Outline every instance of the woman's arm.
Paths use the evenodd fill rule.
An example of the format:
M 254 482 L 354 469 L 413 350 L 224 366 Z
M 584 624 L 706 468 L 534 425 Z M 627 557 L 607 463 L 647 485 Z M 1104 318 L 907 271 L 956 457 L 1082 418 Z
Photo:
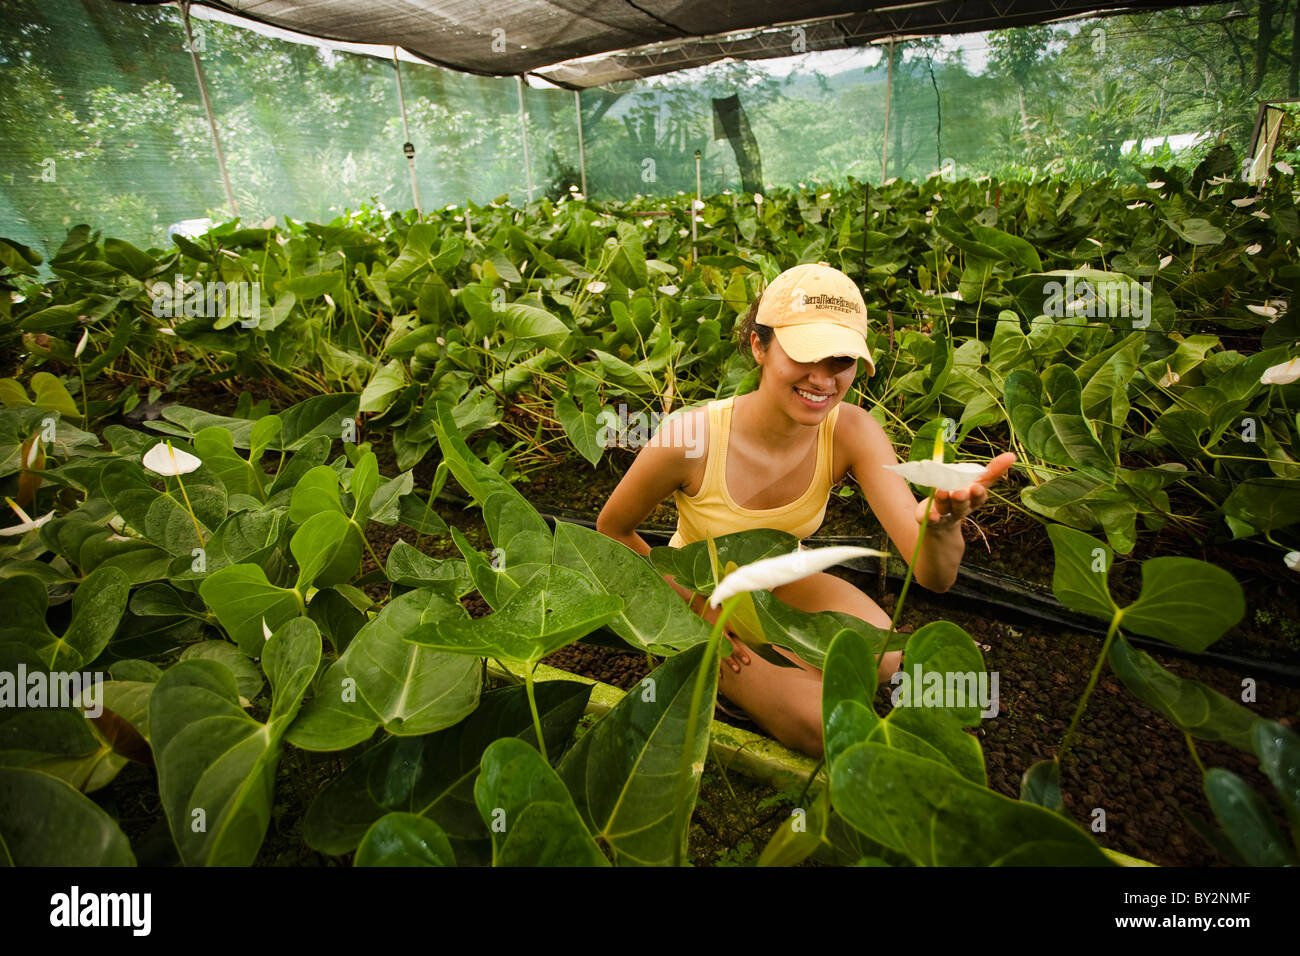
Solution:
M 687 433 L 697 438 L 701 431 L 687 432 L 681 422 L 689 415 L 703 412 L 686 412 L 666 422 L 658 432 L 654 443 L 643 446 L 600 512 L 596 524 L 597 530 L 642 555 L 649 555 L 650 545 L 635 531 L 641 522 L 664 500 L 686 483 L 689 477 L 691 461 L 686 457 L 687 443 L 682 439 Z M 664 575 L 665 580 L 688 602 L 695 596 L 694 592 L 678 584 L 671 575 Z M 707 431 L 707 418 L 702 422 L 691 423 L 702 427 Z M 707 434 L 702 447 L 707 449 Z
M 868 412 L 858 406 L 844 405 L 835 431 L 838 443 L 842 431 L 850 467 L 871 509 L 905 561 L 910 562 L 916 547 L 924 503 L 914 497 L 905 479 L 882 466 L 899 463 L 894 448 L 883 428 Z M 930 591 L 945 592 L 954 584 L 965 548 L 959 520 L 933 522 L 933 515 L 913 571 L 915 580 Z M 936 498 L 935 506 L 941 517 L 949 508 L 948 493 L 940 493 L 943 503 Z M 967 494 L 959 491 L 954 496 Z

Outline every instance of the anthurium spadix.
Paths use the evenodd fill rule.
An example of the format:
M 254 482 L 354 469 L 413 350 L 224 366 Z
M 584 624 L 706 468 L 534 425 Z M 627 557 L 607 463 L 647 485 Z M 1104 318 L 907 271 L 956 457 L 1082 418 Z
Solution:
M 0 536 L 14 536 L 24 534 L 29 531 L 37 529 L 52 519 L 54 515 L 54 510 L 39 518 L 33 519 L 11 498 L 6 498 L 6 502 L 18 517 L 20 522 L 16 525 L 0 528 Z

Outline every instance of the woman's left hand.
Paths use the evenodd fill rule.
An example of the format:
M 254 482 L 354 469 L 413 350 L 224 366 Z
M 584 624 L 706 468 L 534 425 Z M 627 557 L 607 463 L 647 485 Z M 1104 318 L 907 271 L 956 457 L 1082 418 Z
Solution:
M 949 492 L 940 490 L 936 492 L 929 518 L 929 527 L 945 528 L 960 524 L 962 519 L 987 503 L 987 487 L 1002 477 L 1017 459 L 1016 453 L 1006 452 L 992 460 L 979 478 L 966 489 Z M 925 512 L 926 501 L 921 501 L 918 505 L 915 516 L 919 525 Z

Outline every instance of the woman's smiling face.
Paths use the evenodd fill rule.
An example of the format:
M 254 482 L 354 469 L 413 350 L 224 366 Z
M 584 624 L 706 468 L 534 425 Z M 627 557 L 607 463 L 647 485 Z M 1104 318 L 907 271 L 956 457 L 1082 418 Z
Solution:
M 757 333 L 751 333 L 751 344 L 755 359 L 763 368 L 760 387 L 798 423 L 818 424 L 831 408 L 843 399 L 855 379 L 858 359 L 852 356 L 830 356 L 818 362 L 797 363 L 783 351 L 777 338 L 773 336 L 769 347 L 764 353 Z

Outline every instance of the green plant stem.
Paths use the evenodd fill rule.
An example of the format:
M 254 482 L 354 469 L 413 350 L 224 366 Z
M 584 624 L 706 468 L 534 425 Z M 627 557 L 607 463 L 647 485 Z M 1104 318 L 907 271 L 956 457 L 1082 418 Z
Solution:
M 201 547 L 205 543 L 202 531 L 187 494 L 183 486 L 183 482 L 178 474 L 175 476 L 180 489 L 188 511 L 192 519 L 199 542 Z
M 532 663 L 525 671 L 525 688 L 537 739 L 538 748 L 544 760 L 549 764 L 549 759 L 536 702 L 534 690 L 533 669 L 536 665 Z
M 1204 764 L 1200 757 L 1190 733 L 1184 732 L 1184 736 L 1192 758 L 1201 772 L 1203 777 L 1207 771 Z
M 692 745 L 697 723 L 697 713 L 704 691 L 706 677 L 710 675 L 714 666 L 715 654 L 725 633 L 723 625 L 739 602 L 741 595 L 735 595 L 723 602 L 720 614 L 714 624 L 694 686 L 688 714 L 685 740 L 677 775 L 673 830 L 674 834 L 682 832 L 682 841 L 674 840 L 674 866 L 682 866 L 682 848 L 686 841 L 686 834 L 682 831 L 687 822 L 685 818 L 687 797 L 692 768 Z M 716 681 L 718 675 L 712 674 Z
M 84 369 L 81 361 L 78 357 L 77 364 L 81 388 L 81 392 L 83 409 L 83 420 L 86 428 L 90 429 L 90 422 L 88 414 L 88 398 L 86 392 L 84 373 Z
M 875 662 L 878 674 L 882 661 L 901 615 L 908 589 L 913 578 L 914 568 L 919 556 L 929 521 L 929 516 L 937 490 L 936 488 L 926 500 L 925 517 L 919 526 L 917 539 L 911 560 L 908 566 L 898 600 L 891 621 L 889 631 L 878 655 Z
M 1122 615 L 1122 609 L 1117 608 L 1114 613 L 1108 631 L 1086 687 L 1064 736 L 1057 754 L 1058 763 L 1063 763 L 1071 739 L 1085 709 L 1088 699 L 1098 680 L 1102 666 L 1107 657 L 1109 649 L 1117 633 Z

